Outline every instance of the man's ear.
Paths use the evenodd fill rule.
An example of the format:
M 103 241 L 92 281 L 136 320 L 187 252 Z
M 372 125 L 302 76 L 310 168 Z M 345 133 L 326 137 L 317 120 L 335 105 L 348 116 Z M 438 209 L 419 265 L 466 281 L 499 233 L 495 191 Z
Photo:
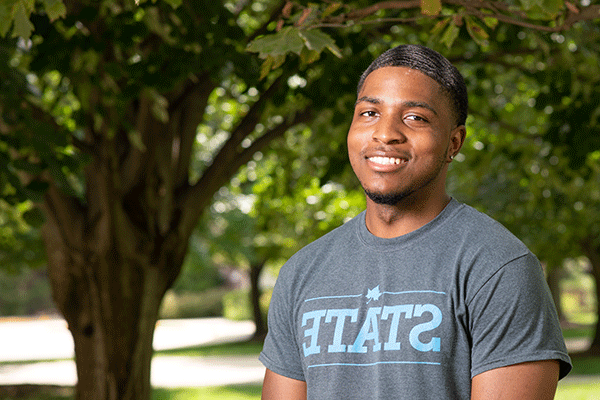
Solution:
M 449 162 L 458 154 L 464 142 L 466 135 L 466 129 L 464 125 L 460 125 L 453 129 L 450 135 L 450 141 L 448 149 L 448 158 Z

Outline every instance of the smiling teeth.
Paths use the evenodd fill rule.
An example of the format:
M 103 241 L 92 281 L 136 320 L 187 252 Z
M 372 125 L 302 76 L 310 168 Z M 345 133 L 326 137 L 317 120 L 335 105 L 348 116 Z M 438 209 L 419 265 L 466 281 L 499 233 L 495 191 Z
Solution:
M 369 158 L 369 160 L 375 163 L 383 165 L 389 165 L 393 164 L 397 165 L 401 163 L 402 159 L 397 158 L 383 157 L 373 157 Z

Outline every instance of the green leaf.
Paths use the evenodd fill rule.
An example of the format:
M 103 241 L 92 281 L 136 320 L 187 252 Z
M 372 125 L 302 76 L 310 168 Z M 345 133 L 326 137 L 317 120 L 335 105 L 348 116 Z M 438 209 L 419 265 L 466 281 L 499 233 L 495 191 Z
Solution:
M 441 11 L 442 9 L 442 5 L 441 0 L 421 0 L 421 13 L 425 15 L 432 16 L 438 15 Z
M 485 25 L 492 29 L 496 29 L 495 28 L 498 24 L 498 19 L 491 17 L 486 17 L 482 19 L 484 20 L 482 21 L 486 24 Z
M 182 5 L 182 0 L 165 0 L 165 2 L 171 5 L 173 9 L 177 8 Z
M 460 29 L 453 21 L 447 28 L 444 33 L 441 39 L 441 43 L 445 44 L 448 48 L 451 48 L 454 42 L 458 36 L 460 31 Z
M 25 6 L 24 1 L 20 1 L 16 6 L 14 17 L 14 22 L 13 37 L 29 38 L 34 29 L 34 26 L 29 19 L 30 11 L 26 10 Z
M 254 52 L 258 52 L 261 58 L 267 58 L 268 55 L 273 56 L 284 55 L 290 52 L 300 54 L 304 45 L 304 43 L 299 34 L 299 29 L 292 27 L 287 27 L 274 34 L 265 35 L 254 40 L 247 46 L 247 51 Z
M 564 6 L 564 0 L 542 0 L 541 5 L 542 9 L 553 17 L 560 13 Z
M 66 8 L 62 0 L 42 0 L 44 5 L 44 9 L 50 20 L 53 21 L 59 18 L 64 18 L 66 15 Z
M 264 79 L 270 71 L 280 67 L 285 61 L 286 55 L 270 56 L 269 54 L 261 66 L 260 71 L 260 80 Z
M 528 10 L 537 5 L 539 5 L 541 4 L 541 0 L 520 0 L 521 5 L 524 10 Z
M 547 20 L 553 19 L 563 10 L 564 6 L 564 0 L 520 0 L 523 9 L 527 12 L 529 17 L 534 19 L 538 19 Z
M 323 11 L 322 18 L 328 17 L 330 15 L 336 12 L 342 5 L 342 3 L 338 2 L 337 3 L 333 3 L 331 4 Z
M 483 27 L 475 22 L 471 17 L 465 17 L 467 29 L 470 35 L 475 41 L 477 43 L 482 46 L 487 44 L 487 39 L 490 37 Z
M 333 54 L 340 58 L 342 57 L 341 52 L 337 46 L 335 45 L 335 41 L 327 34 L 319 30 L 311 29 L 312 30 L 298 31 L 299 36 L 303 39 L 305 44 L 308 49 L 320 53 L 326 48 L 330 50 Z
M 300 55 L 302 63 L 306 64 L 310 64 L 316 61 L 320 58 L 320 52 L 314 50 L 310 50 L 304 47 Z
M 141 152 L 145 152 L 146 151 L 146 147 L 143 142 L 140 132 L 136 130 L 130 130 L 128 133 L 128 138 L 130 143 Z
M 276 69 L 280 67 L 285 61 L 286 56 L 284 55 L 278 55 L 280 56 L 273 57 L 273 63 L 271 68 L 274 69 Z
M 440 34 L 442 31 L 446 26 L 451 19 L 450 16 L 449 18 L 445 18 L 437 22 L 435 26 L 432 29 L 430 33 L 433 36 Z
M 274 57 L 270 55 L 268 55 L 265 59 L 261 65 L 260 72 L 260 80 L 264 79 L 269 73 L 271 70 L 274 63 Z
M 12 14 L 13 16 L 13 9 L 18 0 L 8 0 L 0 2 L 0 36 L 5 37 L 12 25 L 13 19 Z

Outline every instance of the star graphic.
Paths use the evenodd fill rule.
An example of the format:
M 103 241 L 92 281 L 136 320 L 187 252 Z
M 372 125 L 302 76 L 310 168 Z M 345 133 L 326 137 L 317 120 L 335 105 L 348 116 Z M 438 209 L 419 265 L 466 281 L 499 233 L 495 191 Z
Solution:
M 379 285 L 372 289 L 368 289 L 368 292 L 366 296 L 369 300 L 367 301 L 367 305 L 371 300 L 378 301 L 382 293 L 380 292 Z

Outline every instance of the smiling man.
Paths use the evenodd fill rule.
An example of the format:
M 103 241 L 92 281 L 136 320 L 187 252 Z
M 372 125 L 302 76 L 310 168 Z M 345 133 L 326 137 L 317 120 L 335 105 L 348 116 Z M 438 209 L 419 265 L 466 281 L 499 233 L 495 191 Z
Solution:
M 299 251 L 281 269 L 269 310 L 269 331 L 260 359 L 267 368 L 263 388 L 263 399 L 553 399 L 558 379 L 570 372 L 570 364 L 555 311 L 539 262 L 521 242 L 494 220 L 451 198 L 445 188 L 447 168 L 464 143 L 468 96 L 462 75 L 442 55 L 422 46 L 404 45 L 391 49 L 376 59 L 361 77 L 352 122 L 347 138 L 350 163 L 367 196 L 367 209 L 352 220 Z

